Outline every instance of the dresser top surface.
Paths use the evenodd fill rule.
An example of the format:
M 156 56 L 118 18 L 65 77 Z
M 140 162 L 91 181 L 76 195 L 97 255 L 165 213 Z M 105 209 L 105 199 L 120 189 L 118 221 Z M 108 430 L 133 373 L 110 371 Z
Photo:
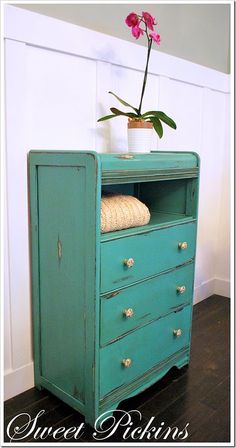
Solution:
M 120 171 L 159 170 L 164 170 L 199 169 L 199 157 L 197 153 L 184 151 L 155 151 L 148 153 L 98 153 L 94 151 L 76 151 L 38 150 L 34 150 L 30 152 L 30 159 L 31 163 L 40 165 L 42 163 L 46 160 L 50 160 L 52 164 L 57 162 L 60 158 L 61 161 L 67 159 L 67 161 L 80 162 L 80 157 L 93 156 L 101 167 L 101 170 L 107 172 Z
M 144 153 L 140 154 L 136 153 L 115 153 L 97 154 L 101 162 L 102 171 L 123 170 L 146 170 L 159 170 L 189 168 L 197 168 L 199 164 L 199 158 L 197 154 L 192 152 L 162 151 L 155 151 L 157 152 Z

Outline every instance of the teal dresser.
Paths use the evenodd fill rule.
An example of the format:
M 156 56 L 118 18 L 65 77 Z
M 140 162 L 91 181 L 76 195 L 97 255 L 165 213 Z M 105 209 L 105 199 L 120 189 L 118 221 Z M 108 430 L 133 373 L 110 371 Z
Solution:
M 85 420 L 92 425 L 100 414 L 114 410 L 123 399 L 133 396 L 157 381 L 173 366 L 180 368 L 189 363 L 196 239 L 199 172 L 199 158 L 195 152 L 154 152 L 147 154 L 103 154 L 81 151 L 31 151 L 29 157 L 30 183 L 30 223 L 31 233 L 35 379 L 36 387 L 44 387 L 86 416 Z M 149 207 L 151 218 L 149 225 L 104 234 L 100 234 L 100 212 L 102 192 L 117 192 L 136 196 Z

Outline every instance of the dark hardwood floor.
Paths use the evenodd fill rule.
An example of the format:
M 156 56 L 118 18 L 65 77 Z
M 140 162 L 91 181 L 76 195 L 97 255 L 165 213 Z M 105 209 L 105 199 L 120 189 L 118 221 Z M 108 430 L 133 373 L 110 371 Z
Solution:
M 135 440 L 128 438 L 123 438 L 126 427 L 119 427 L 112 436 L 99 442 L 137 443 L 142 442 L 174 443 L 195 442 L 230 442 L 230 336 L 229 299 L 214 295 L 194 306 L 191 353 L 191 358 L 189 366 L 179 370 L 175 368 L 170 370 L 164 378 L 137 396 L 124 401 L 120 404 L 119 409 L 127 411 L 134 410 L 140 411 L 142 418 L 141 423 L 137 412 L 132 414 L 133 425 L 127 435 L 138 426 L 142 426 L 143 436 L 141 440 L 137 439 L 138 433 L 134 433 Z M 78 413 L 45 390 L 39 391 L 33 388 L 5 402 L 5 442 L 9 441 L 7 434 L 7 424 L 18 414 L 29 414 L 33 420 L 42 408 L 46 412 L 38 419 L 36 429 L 21 441 L 29 445 L 34 442 L 45 444 L 49 442 L 60 443 L 68 442 L 68 446 L 73 443 L 92 442 L 97 443 L 97 439 L 93 438 L 94 429 L 85 424 L 82 436 L 78 439 L 65 440 L 62 433 L 58 432 L 57 441 L 45 433 L 42 439 L 34 439 L 34 433 L 39 426 L 43 428 L 51 426 L 53 430 L 63 427 L 67 428 L 78 427 L 85 419 Z M 22 427 L 27 421 L 27 415 L 21 415 L 12 426 Z M 156 426 L 156 437 L 148 438 L 148 422 L 151 422 L 149 428 Z M 188 422 L 187 437 L 181 440 L 186 434 L 184 430 Z M 122 414 L 117 411 L 117 415 L 121 418 Z M 172 436 L 177 435 L 175 440 Z

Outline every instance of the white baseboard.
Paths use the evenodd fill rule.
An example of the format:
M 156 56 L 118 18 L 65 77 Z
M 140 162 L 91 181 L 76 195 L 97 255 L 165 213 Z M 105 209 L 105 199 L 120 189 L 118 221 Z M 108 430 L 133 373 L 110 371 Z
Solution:
M 217 278 L 213 278 L 204 282 L 200 285 L 194 288 L 194 304 L 198 303 L 203 300 L 214 294 L 220 295 L 226 297 L 230 297 L 230 281 L 228 280 L 221 279 Z
M 194 288 L 194 299 L 193 303 L 195 304 L 207 298 L 215 293 L 214 291 L 215 279 L 213 278 L 202 283 L 198 286 Z
M 221 279 L 219 278 L 215 278 L 214 293 L 215 294 L 222 295 L 220 296 L 230 297 L 230 280 Z
M 4 401 L 11 398 L 33 387 L 34 387 L 34 375 L 33 362 L 32 362 L 20 368 L 15 370 L 7 371 L 4 376 Z

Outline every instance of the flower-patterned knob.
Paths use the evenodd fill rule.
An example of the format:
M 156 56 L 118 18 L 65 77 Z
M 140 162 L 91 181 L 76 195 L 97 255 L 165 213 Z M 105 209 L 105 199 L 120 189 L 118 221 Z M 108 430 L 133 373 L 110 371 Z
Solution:
M 188 243 L 186 242 L 180 242 L 178 243 L 178 247 L 180 250 L 184 250 L 188 248 Z
M 182 294 L 186 291 L 186 289 L 185 285 L 181 285 L 183 286 L 178 286 L 177 289 L 176 287 L 177 293 Z
M 124 359 L 122 360 L 122 364 L 125 368 L 129 368 L 131 366 L 132 362 L 133 361 L 129 358 Z
M 124 265 L 129 268 L 133 267 L 134 263 L 135 263 L 133 258 L 129 258 L 124 260 Z
M 134 310 L 132 308 L 128 308 L 123 310 L 123 315 L 128 318 L 133 317 L 134 313 Z
M 175 329 L 173 332 L 174 336 L 179 337 L 182 335 L 182 330 L 180 329 Z

